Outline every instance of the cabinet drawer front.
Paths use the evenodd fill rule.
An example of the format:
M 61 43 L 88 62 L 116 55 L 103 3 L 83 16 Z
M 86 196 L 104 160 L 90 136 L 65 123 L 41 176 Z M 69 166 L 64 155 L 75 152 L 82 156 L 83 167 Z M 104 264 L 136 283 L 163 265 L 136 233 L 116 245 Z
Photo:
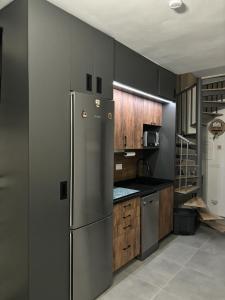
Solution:
M 124 235 L 114 239 L 113 244 L 113 271 L 115 271 L 120 268 L 124 265 L 129 261 L 127 253 L 127 240 L 125 235 Z
M 138 229 L 138 227 L 131 230 L 127 233 L 127 253 L 129 261 L 131 260 L 140 254 L 140 226 Z
M 117 227 L 117 236 L 128 234 L 131 230 L 135 229 L 139 226 L 140 226 L 137 218 L 136 217 L 135 213 L 133 213 L 132 216 L 124 219 L 122 221 Z
M 126 225 L 129 220 L 133 220 L 140 215 L 140 200 L 139 198 L 135 198 L 128 201 L 121 203 L 115 205 L 113 209 L 113 221 L 114 227 L 120 225 Z

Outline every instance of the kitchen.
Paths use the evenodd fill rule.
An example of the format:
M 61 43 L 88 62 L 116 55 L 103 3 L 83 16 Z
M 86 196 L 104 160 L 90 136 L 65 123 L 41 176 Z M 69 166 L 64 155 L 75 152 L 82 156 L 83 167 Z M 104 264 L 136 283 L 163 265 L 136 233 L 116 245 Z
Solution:
M 102 32 L 44 0 L 20 0 L 15 0 L 0 11 L 1 43 L 1 127 L 1 168 L 2 174 L 6 174 L 0 190 L 1 198 L 10 200 L 2 203 L 1 212 L 3 223 L 1 238 L 3 245 L 1 252 L 1 276 L 3 283 L 1 290 L 1 299 L 33 300 L 40 299 L 50 299 L 93 300 L 112 284 L 113 273 L 135 258 L 144 259 L 157 250 L 159 241 L 169 235 L 173 228 L 173 185 L 175 178 L 175 166 L 176 74 L 154 63 Z M 9 274 L 8 284 L 4 274 Z

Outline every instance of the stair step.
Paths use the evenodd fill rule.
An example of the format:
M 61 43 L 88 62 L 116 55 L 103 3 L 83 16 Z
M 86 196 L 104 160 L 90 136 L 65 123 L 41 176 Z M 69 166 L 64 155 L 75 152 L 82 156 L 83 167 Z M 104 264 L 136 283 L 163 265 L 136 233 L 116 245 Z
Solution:
M 202 78 L 202 84 L 204 85 L 220 82 L 225 81 L 225 74 L 222 74 L 220 75 L 205 77 Z
M 225 88 L 214 88 L 216 89 L 212 88 L 214 89 L 202 89 L 202 96 L 214 96 L 219 95 L 217 96 L 225 95 Z
M 182 135 L 187 138 L 193 138 L 194 139 L 195 138 L 196 140 L 197 136 L 197 133 L 191 133 L 187 134 Z
M 183 187 L 175 189 L 175 193 L 184 194 L 186 195 L 187 194 L 195 192 L 200 188 L 197 186 L 191 186 L 189 187 Z
M 220 113 L 208 112 L 203 112 L 203 115 L 211 117 L 219 117 L 224 115 Z
M 176 180 L 183 179 L 187 179 L 185 178 L 190 179 L 194 179 L 199 177 L 197 175 L 193 175 L 189 176 L 181 175 L 183 176 L 178 176 L 177 175 Z
M 184 165 L 175 165 L 178 167 L 186 167 L 184 168 L 189 167 L 196 167 L 196 168 L 200 166 L 198 165 L 188 165 L 182 164 Z
M 185 154 L 180 155 L 182 154 L 176 154 L 176 157 L 179 158 L 182 156 L 183 157 L 187 156 L 186 152 Z M 190 153 L 189 152 L 188 157 L 192 157 L 190 156 L 194 157 L 197 157 L 197 154 L 195 153 L 192 154 Z
M 195 149 L 197 146 L 197 144 L 189 144 L 189 149 Z M 186 149 L 187 148 L 187 144 L 185 143 L 183 143 L 183 149 Z M 180 148 L 181 147 L 181 143 L 176 143 L 176 146 Z
M 225 105 L 225 101 L 219 101 L 215 100 L 217 101 L 203 101 L 203 104 L 211 106 L 212 105 L 218 106 L 222 106 Z

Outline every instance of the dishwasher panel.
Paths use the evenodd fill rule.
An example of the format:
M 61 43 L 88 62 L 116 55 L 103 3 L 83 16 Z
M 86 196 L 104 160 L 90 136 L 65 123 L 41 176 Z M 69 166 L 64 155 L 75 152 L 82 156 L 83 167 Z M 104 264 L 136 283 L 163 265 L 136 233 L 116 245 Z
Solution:
M 159 193 L 155 193 L 150 195 L 149 195 L 141 199 L 141 253 L 139 257 L 139 259 L 143 260 L 151 254 L 158 248 L 159 232 Z

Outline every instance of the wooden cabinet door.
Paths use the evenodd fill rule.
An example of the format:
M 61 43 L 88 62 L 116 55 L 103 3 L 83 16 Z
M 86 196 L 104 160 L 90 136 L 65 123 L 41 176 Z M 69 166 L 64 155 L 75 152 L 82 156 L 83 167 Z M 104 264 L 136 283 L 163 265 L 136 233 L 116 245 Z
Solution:
M 124 140 L 123 121 L 122 102 L 122 94 L 124 94 L 120 91 L 115 89 L 113 91 L 113 97 L 115 106 L 114 107 L 115 111 L 114 116 L 115 116 L 114 123 L 114 149 L 118 150 L 123 149 L 124 149 Z
M 144 100 L 144 105 L 143 122 L 145 124 L 149 124 L 149 125 L 153 123 L 154 119 L 154 103 L 152 101 L 144 99 L 143 102 Z
M 153 102 L 153 125 L 161 126 L 162 124 L 162 105 L 161 103 Z
M 144 121 L 143 123 L 144 115 L 144 101 L 142 98 L 138 97 L 134 97 L 134 149 L 143 149 L 143 127 Z
M 113 272 L 120 268 L 134 258 L 139 255 L 140 251 L 140 198 L 136 198 L 129 200 L 122 203 L 116 204 L 113 209 Z
M 168 235 L 173 229 L 173 205 L 174 199 L 173 190 L 173 186 L 161 190 L 160 194 L 159 213 L 159 240 L 160 240 Z
M 135 113 L 134 96 L 130 94 L 126 93 L 122 93 L 122 111 L 123 131 L 123 135 L 124 145 L 124 149 L 134 149 L 134 137 L 135 133 L 134 131 L 135 117 Z

